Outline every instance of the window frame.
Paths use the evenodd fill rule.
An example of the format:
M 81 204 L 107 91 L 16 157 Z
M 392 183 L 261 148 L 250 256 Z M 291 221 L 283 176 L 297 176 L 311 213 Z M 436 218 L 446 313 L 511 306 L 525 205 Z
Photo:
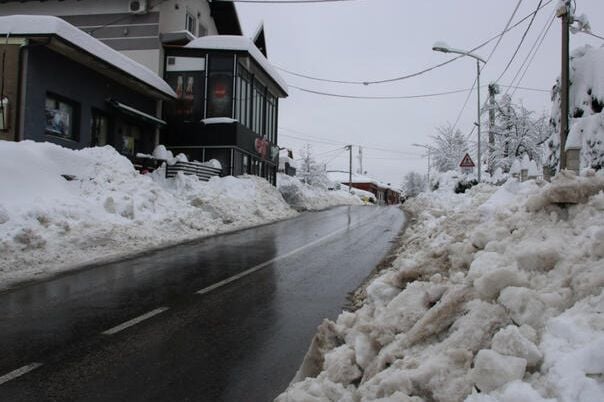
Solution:
M 78 142 L 80 139 L 79 126 L 80 122 L 79 103 L 71 99 L 57 94 L 53 92 L 46 92 L 44 100 L 44 108 L 46 120 L 44 130 L 46 135 L 70 141 Z M 63 104 L 70 107 L 71 109 L 69 117 L 69 127 L 71 132 L 68 136 L 62 135 L 48 126 L 48 116 L 47 114 L 49 111 L 47 103 L 50 99 L 56 103 L 57 108 L 53 109 L 54 111 L 60 110 L 60 105 Z

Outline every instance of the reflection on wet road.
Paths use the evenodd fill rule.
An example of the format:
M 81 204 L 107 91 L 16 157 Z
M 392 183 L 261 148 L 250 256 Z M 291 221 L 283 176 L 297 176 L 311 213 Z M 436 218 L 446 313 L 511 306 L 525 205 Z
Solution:
M 354 290 L 387 252 L 404 221 L 403 213 L 398 208 L 340 207 L 325 211 L 305 214 L 291 220 L 193 242 L 125 261 L 78 272 L 0 295 L 0 400 L 167 400 L 256 401 L 270 400 L 284 388 L 294 374 L 317 327 L 324 317 L 335 318 L 350 291 Z

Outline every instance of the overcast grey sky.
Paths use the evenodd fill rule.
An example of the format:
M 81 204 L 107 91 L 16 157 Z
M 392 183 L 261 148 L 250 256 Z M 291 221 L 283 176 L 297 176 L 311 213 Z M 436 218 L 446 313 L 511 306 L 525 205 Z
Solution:
M 245 34 L 251 36 L 262 21 L 265 25 L 269 58 L 276 66 L 307 75 L 345 81 L 365 81 L 385 79 L 413 73 L 445 61 L 454 56 L 430 50 L 435 41 L 444 41 L 454 48 L 471 49 L 502 32 L 519 0 L 357 0 L 346 2 L 303 4 L 236 4 Z M 405 173 L 412 171 L 425 172 L 428 165 L 421 148 L 413 147 L 413 143 L 427 144 L 436 127 L 457 120 L 469 92 L 430 98 L 391 100 L 361 100 L 324 97 L 290 88 L 290 96 L 280 103 L 280 145 L 299 151 L 307 143 L 311 144 L 317 159 L 328 162 L 328 169 L 347 169 L 348 159 L 341 147 L 346 143 L 365 145 L 363 168 L 369 175 L 396 185 L 400 184 Z M 466 57 L 417 77 L 393 83 L 367 86 L 316 82 L 282 73 L 288 84 L 319 91 L 366 96 L 408 96 L 471 88 L 476 76 L 475 60 Z M 555 20 L 520 86 L 549 90 L 559 74 L 561 33 L 559 18 Z M 528 20 L 506 34 L 482 72 L 481 84 L 486 85 L 500 76 L 515 50 L 528 24 Z M 539 35 L 552 19 L 557 0 L 553 0 L 538 13 L 517 56 L 499 83 L 505 85 L 512 81 Z M 587 14 L 594 33 L 604 37 L 604 0 L 577 0 L 577 15 Z M 532 110 L 549 112 L 551 105 L 549 93 L 517 89 L 513 98 Z M 469 133 L 477 116 L 476 93 L 474 89 L 457 125 L 462 132 Z M 539 0 L 522 0 L 512 24 L 527 16 L 537 8 Z M 582 34 L 571 35 L 571 49 L 587 44 L 602 46 L 604 41 Z M 486 59 L 495 45 L 494 41 L 474 53 Z M 481 88 L 481 100 L 485 99 L 488 90 Z

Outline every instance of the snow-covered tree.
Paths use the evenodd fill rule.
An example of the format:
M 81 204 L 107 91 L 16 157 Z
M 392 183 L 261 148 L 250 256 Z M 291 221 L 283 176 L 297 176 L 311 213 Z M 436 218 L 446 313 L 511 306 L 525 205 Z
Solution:
M 569 105 L 570 117 L 567 144 L 581 148 L 580 158 L 581 168 L 604 169 L 604 112 L 604 92 L 602 84 L 604 80 L 604 71 L 601 67 L 604 63 L 604 48 L 593 48 L 588 45 L 573 51 L 571 55 L 569 80 L 570 84 Z M 560 139 L 560 82 L 559 78 L 552 92 L 552 110 L 550 122 L 552 133 L 546 143 L 545 153 L 546 165 L 555 170 L 559 169 Z
M 404 176 L 403 181 L 401 188 L 402 190 L 402 194 L 407 197 L 414 197 L 416 196 L 425 190 L 427 182 L 426 178 L 422 175 L 414 171 L 408 173 Z
M 312 155 L 312 149 L 309 144 L 300 152 L 301 157 L 299 164 L 299 169 L 297 169 L 296 175 L 303 183 L 327 189 L 331 183 L 326 172 L 326 166 L 317 162 Z
M 495 116 L 495 124 L 493 128 L 494 142 L 492 150 L 489 154 L 489 166 L 507 171 L 511 168 L 513 161 L 526 155 L 541 165 L 542 148 L 545 141 L 551 133 L 551 128 L 545 115 L 535 116 L 534 112 L 528 110 L 521 104 L 514 104 L 509 95 L 505 95 L 496 103 Z
M 467 140 L 459 129 L 455 129 L 449 122 L 448 124 L 437 128 L 437 134 L 432 136 L 433 142 L 431 145 L 431 150 L 434 161 L 435 168 L 440 172 L 444 172 L 457 169 L 465 154 L 469 148 Z

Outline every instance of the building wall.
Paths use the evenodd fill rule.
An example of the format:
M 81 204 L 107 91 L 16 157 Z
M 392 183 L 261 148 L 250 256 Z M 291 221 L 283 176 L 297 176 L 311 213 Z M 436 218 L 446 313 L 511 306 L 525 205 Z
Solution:
M 2 96 L 8 99 L 8 103 L 5 109 L 6 114 L 5 119 L 6 125 L 5 130 L 0 130 L 0 140 L 16 140 L 16 134 L 17 110 L 19 63 L 19 53 L 20 45 L 16 43 L 7 45 L 6 49 L 4 44 L 0 45 L 6 52 L 5 68 L 2 72 L 2 65 L 0 62 L 0 76 L 4 76 L 4 92 Z
M 197 26 L 201 23 L 205 30 L 203 34 L 214 35 L 218 32 L 210 12 L 208 0 L 168 0 L 150 9 L 148 13 L 138 15 L 129 13 L 129 0 L 46 0 L 48 1 L 3 2 L 0 8 L 0 15 L 25 14 L 57 15 L 95 37 L 116 50 L 120 51 L 149 68 L 160 76 L 163 74 L 163 54 L 160 38 L 161 33 L 185 30 L 186 14 L 188 10 L 196 19 L 195 35 L 199 34 Z M 148 5 L 155 0 L 147 0 Z
M 30 139 L 36 141 L 50 141 L 66 147 L 77 149 L 91 145 L 91 120 L 93 108 L 114 118 L 123 118 L 106 102 L 106 98 L 112 98 L 154 116 L 156 108 L 156 100 L 138 93 L 111 80 L 88 68 L 52 51 L 45 47 L 32 47 L 27 50 L 27 72 L 25 76 L 24 115 L 22 131 L 24 139 Z M 49 92 L 73 102 L 76 106 L 79 124 L 74 125 L 78 137 L 77 141 L 66 139 L 48 134 L 46 130 L 45 105 L 46 97 Z M 152 126 L 140 125 L 146 130 L 142 133 L 145 139 L 150 139 L 151 146 L 154 139 L 155 132 Z
M 197 25 L 201 24 L 205 28 L 206 32 L 191 32 L 194 36 L 213 35 L 217 35 L 218 32 L 213 19 L 211 15 L 209 3 L 205 0 L 169 0 L 162 4 L 158 7 L 160 14 L 160 32 L 172 32 L 185 30 L 186 13 L 188 12 L 197 19 Z

